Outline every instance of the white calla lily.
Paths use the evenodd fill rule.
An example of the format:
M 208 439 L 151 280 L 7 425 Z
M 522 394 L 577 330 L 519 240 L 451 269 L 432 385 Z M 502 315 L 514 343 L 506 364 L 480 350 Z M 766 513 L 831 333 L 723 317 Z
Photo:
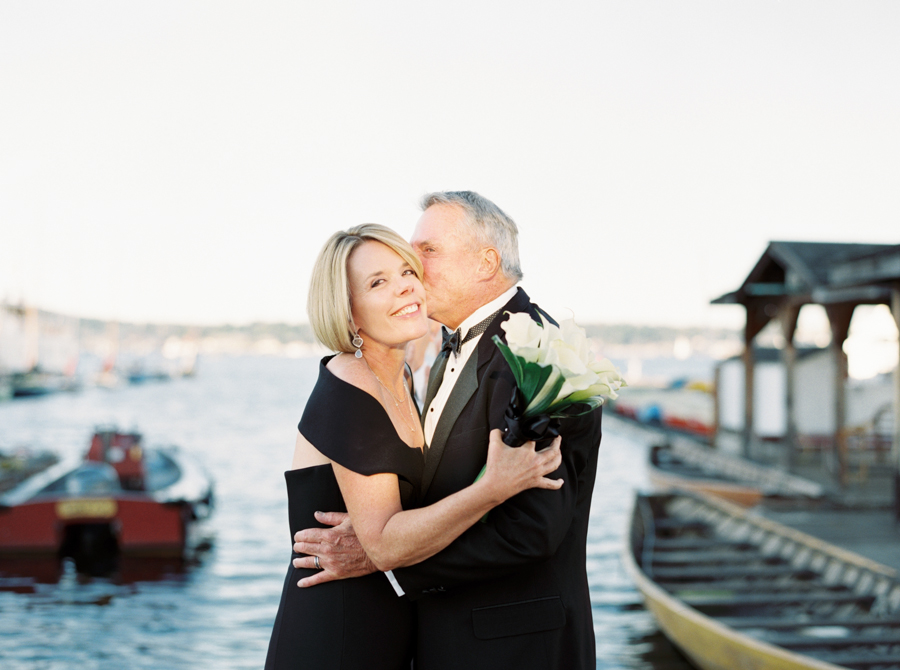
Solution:
M 507 344 L 518 356 L 529 362 L 538 362 L 540 354 L 539 344 L 544 333 L 543 328 L 526 313 L 514 313 L 509 315 L 509 319 L 501 324 L 501 328 L 505 331 Z
M 508 320 L 501 325 L 507 336 L 505 356 L 513 356 L 519 360 L 519 374 L 528 374 L 524 365 L 530 363 L 551 370 L 542 386 L 534 391 L 534 397 L 526 398 L 525 415 L 547 413 L 551 416 L 561 417 L 564 410 L 574 404 L 585 404 L 588 409 L 599 406 L 605 398 L 616 398 L 618 390 L 626 384 L 609 359 L 592 360 L 590 349 L 590 343 L 583 328 L 579 327 L 572 318 L 565 320 L 557 327 L 540 314 L 540 324 L 525 313 L 510 314 Z M 560 383 L 559 391 L 550 403 L 548 395 Z M 523 379 L 517 379 L 521 389 Z

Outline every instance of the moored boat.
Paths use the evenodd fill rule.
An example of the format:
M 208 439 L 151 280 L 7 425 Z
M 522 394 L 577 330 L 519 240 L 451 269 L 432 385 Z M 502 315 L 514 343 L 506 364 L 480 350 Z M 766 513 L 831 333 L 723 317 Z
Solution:
M 819 499 L 826 495 L 823 487 L 815 482 L 714 449 L 682 439 L 676 438 L 664 444 L 652 446 L 649 455 L 648 476 L 654 487 L 661 491 L 677 489 L 708 493 L 746 507 L 754 506 L 766 497 L 775 498 Z
M 96 431 L 84 459 L 64 460 L 34 474 L 0 495 L 0 556 L 40 555 L 99 556 L 114 554 L 142 556 L 180 556 L 185 550 L 193 524 L 208 517 L 214 503 L 212 482 L 199 464 L 177 447 L 144 448 L 141 434 L 107 428 Z
M 900 580 L 894 570 L 858 555 L 766 519 L 757 517 L 734 505 L 707 495 L 683 494 L 637 495 L 622 561 L 664 634 L 701 670 L 732 670 L 736 668 L 762 668 L 779 670 L 900 669 Z

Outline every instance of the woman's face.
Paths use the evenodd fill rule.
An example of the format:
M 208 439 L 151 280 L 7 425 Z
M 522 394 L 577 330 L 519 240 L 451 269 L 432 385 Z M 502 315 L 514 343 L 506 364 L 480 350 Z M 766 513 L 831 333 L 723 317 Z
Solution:
M 408 342 L 424 335 L 428 329 L 425 305 L 425 293 L 421 282 L 415 271 L 405 260 L 389 247 L 379 242 L 369 240 L 355 248 L 348 260 L 348 276 L 351 294 L 351 314 L 364 341 L 369 342 L 375 341 L 389 347 L 404 346 Z

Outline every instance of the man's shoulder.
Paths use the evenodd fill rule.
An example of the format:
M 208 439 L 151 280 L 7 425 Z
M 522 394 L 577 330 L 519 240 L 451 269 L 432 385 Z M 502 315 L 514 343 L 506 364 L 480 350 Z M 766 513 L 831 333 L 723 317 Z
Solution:
M 545 310 L 537 304 L 533 302 L 525 291 L 520 286 L 517 292 L 502 310 L 514 313 L 520 313 L 522 312 L 530 314 L 536 321 L 540 321 L 541 315 L 554 325 L 558 325 L 557 321 Z

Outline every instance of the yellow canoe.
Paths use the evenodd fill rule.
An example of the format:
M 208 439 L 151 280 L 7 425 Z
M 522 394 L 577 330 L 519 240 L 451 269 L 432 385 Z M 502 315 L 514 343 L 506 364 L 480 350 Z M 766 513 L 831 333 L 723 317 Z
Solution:
M 657 491 L 685 490 L 701 493 L 708 493 L 745 507 L 751 507 L 767 496 L 802 499 L 818 499 L 824 496 L 823 486 L 809 480 L 729 454 L 684 439 L 676 438 L 667 443 L 651 447 L 647 471 L 651 483 Z
M 664 634 L 701 670 L 837 670 L 841 668 L 900 668 L 900 583 L 894 570 L 771 521 L 750 515 L 744 509 L 712 497 L 685 493 L 637 497 L 622 561 Z

